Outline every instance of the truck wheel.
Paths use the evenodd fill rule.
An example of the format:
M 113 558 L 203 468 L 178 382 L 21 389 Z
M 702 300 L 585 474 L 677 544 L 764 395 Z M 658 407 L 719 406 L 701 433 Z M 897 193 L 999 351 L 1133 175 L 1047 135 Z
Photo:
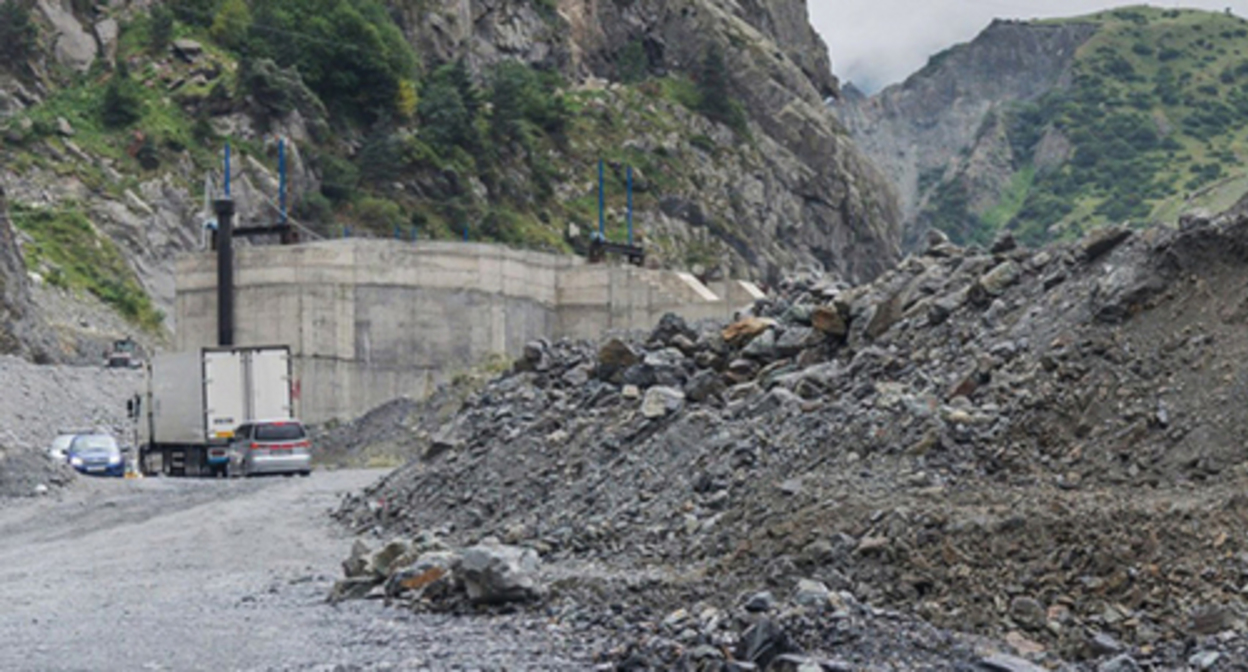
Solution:
M 304 471 L 299 472 L 300 477 L 308 477 L 311 475 L 311 471 L 306 470 Z

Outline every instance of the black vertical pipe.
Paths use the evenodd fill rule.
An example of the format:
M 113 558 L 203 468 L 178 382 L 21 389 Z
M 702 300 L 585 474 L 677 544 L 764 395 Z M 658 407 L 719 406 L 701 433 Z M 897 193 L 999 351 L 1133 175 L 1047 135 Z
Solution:
M 235 213 L 235 205 L 233 200 L 228 198 L 214 200 L 214 208 L 218 221 L 217 236 L 218 306 L 218 346 L 229 347 L 234 346 L 234 295 L 232 233 L 233 228 L 232 219 Z

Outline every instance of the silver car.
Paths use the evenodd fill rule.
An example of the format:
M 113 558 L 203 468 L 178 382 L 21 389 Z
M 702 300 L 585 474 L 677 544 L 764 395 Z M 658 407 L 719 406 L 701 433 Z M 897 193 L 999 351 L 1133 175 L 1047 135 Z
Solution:
M 307 477 L 312 471 L 311 441 L 305 428 L 300 421 L 292 419 L 279 419 L 247 423 L 237 429 L 230 445 L 229 472 L 231 476 L 248 476 L 260 474 L 299 474 Z

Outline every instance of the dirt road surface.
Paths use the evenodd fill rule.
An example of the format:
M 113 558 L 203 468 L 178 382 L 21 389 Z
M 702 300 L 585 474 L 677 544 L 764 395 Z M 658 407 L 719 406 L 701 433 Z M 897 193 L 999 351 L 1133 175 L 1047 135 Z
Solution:
M 152 478 L 139 481 L 88 479 L 56 499 L 0 500 L 0 664 L 1 670 L 525 670 L 582 670 L 591 667 L 575 644 L 526 616 L 461 619 L 414 615 L 373 601 L 326 605 L 326 592 L 340 572 L 339 563 L 350 542 L 325 514 L 343 494 L 377 479 L 377 471 L 316 472 L 312 477 L 217 481 Z

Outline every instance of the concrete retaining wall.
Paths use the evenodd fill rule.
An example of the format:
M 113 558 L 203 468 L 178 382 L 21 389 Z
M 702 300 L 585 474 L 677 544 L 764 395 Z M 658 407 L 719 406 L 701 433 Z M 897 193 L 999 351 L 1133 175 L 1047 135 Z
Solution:
M 300 391 L 299 413 L 310 422 L 353 417 L 398 396 L 422 397 L 436 383 L 497 353 L 515 357 L 534 338 L 597 338 L 610 329 L 650 329 L 664 313 L 673 312 L 690 319 L 727 318 L 758 296 L 750 283 L 722 283 L 718 294 L 689 275 L 624 266 L 588 265 L 580 259 L 479 244 L 350 239 L 293 246 L 244 247 L 236 250 L 236 345 L 290 345 L 293 354 L 296 382 Z M 176 343 L 179 350 L 216 345 L 216 255 L 201 253 L 180 258 L 177 268 Z

